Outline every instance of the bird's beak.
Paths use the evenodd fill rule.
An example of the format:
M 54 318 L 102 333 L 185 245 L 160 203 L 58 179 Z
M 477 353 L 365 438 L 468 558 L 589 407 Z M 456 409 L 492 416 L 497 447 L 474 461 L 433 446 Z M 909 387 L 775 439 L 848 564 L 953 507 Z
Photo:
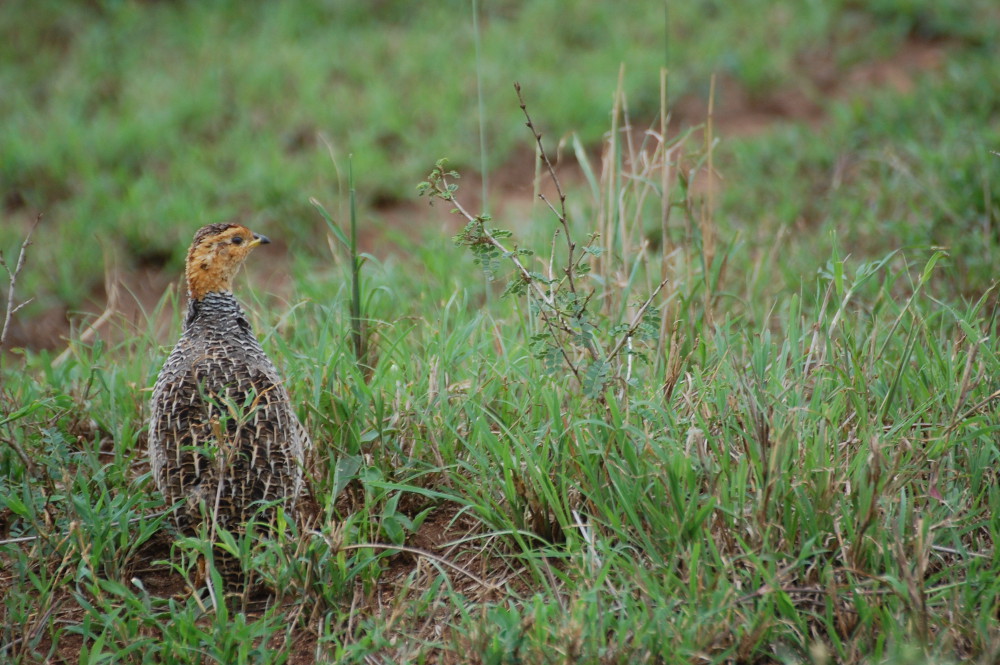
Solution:
M 254 233 L 253 236 L 253 240 L 249 246 L 254 247 L 261 244 L 268 244 L 271 242 L 268 237 L 260 234 Z

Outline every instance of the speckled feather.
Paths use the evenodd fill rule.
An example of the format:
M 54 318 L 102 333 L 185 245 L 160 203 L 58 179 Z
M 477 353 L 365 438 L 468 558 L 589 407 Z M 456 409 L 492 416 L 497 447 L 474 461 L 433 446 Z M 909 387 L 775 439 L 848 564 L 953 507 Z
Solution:
M 239 534 L 251 519 L 267 523 L 274 517 L 274 505 L 262 504 L 284 500 L 285 511 L 293 517 L 303 485 L 302 469 L 304 453 L 310 446 L 308 435 L 295 415 L 278 372 L 260 346 L 242 309 L 230 291 L 228 278 L 197 298 L 191 294 L 189 269 L 189 305 L 183 333 L 163 367 L 153 390 L 149 436 L 149 451 L 154 480 L 169 503 L 184 502 L 174 514 L 183 533 L 193 533 L 201 520 L 203 502 L 207 514 L 216 516 L 219 526 Z M 201 230 L 196 237 L 188 261 L 196 260 L 196 249 L 233 225 L 214 225 Z M 237 257 L 224 258 L 239 265 L 247 251 Z

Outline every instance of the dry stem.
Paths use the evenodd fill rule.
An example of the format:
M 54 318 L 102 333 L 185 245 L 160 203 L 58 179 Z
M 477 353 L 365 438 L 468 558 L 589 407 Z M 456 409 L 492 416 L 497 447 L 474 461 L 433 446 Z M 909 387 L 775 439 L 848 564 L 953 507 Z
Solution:
M 19 305 L 14 306 L 17 279 L 24 266 L 26 257 L 27 247 L 31 245 L 31 237 L 43 216 L 39 214 L 31 226 L 21 245 L 15 267 L 12 271 L 0 252 L 0 264 L 8 274 L 8 284 L 7 301 L 3 326 L 0 330 L 0 350 L 5 346 L 13 315 L 26 305 L 31 302 L 31 298 Z
M 550 177 L 556 189 L 559 199 L 559 207 L 558 211 L 543 194 L 539 193 L 539 198 L 545 202 L 556 216 L 563 228 L 566 239 L 568 251 L 568 258 L 564 272 L 568 280 L 568 285 L 571 292 L 576 293 L 575 282 L 573 277 L 574 267 L 574 253 L 575 247 L 569 227 L 565 204 L 566 197 L 551 161 L 543 146 L 541 133 L 537 130 L 526 108 L 526 104 L 523 97 L 520 84 L 515 82 L 514 86 L 518 97 L 520 108 L 526 119 L 526 125 L 534 136 L 538 149 L 538 154 L 544 162 Z

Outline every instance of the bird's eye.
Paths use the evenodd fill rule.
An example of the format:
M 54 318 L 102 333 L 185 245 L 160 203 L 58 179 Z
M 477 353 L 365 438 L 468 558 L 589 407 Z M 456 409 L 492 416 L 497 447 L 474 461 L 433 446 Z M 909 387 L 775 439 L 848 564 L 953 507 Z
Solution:
M 244 240 L 242 236 L 236 236 L 234 237 L 233 237 L 231 242 L 236 245 L 242 244 Z

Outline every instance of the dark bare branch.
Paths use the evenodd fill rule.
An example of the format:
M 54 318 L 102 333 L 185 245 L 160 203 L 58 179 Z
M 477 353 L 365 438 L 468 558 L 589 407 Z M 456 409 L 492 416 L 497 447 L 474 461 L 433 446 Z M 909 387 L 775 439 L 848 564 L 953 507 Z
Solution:
M 565 206 L 566 196 L 563 190 L 553 165 L 544 147 L 542 140 L 542 135 L 535 126 L 527 110 L 519 82 L 515 83 L 514 87 L 518 97 L 520 107 L 526 119 L 526 125 L 532 133 L 538 146 L 539 153 L 545 164 L 550 177 L 556 189 L 559 199 L 559 210 L 542 194 L 538 195 L 550 208 L 557 217 L 565 232 L 568 252 L 568 258 L 564 269 L 571 292 L 576 293 L 575 281 L 573 273 L 575 244 L 572 239 L 568 223 L 568 219 Z

